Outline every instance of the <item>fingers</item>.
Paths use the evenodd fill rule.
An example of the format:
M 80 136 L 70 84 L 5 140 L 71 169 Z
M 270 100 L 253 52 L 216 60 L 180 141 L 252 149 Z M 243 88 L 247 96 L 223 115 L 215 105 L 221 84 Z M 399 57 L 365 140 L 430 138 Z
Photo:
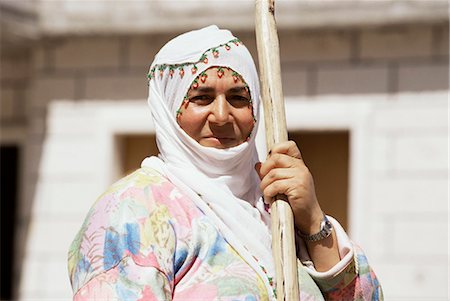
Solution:
M 296 175 L 296 171 L 288 168 L 274 168 L 269 171 L 267 175 L 264 176 L 261 180 L 260 187 L 263 192 L 267 187 L 268 186 L 272 184 L 273 182 L 285 179 L 290 179 L 295 177 Z
M 265 162 L 261 165 L 259 170 L 260 178 L 261 178 L 267 175 L 272 169 L 277 168 L 300 168 L 302 169 L 306 167 L 301 159 L 296 158 L 286 154 L 275 153 L 272 153 Z
M 301 187 L 308 187 L 311 185 L 306 181 L 310 178 L 307 169 L 303 170 L 303 169 L 276 168 L 275 168 L 270 171 L 267 175 L 263 177 L 260 186 L 261 190 L 266 197 L 271 197 L 277 194 L 286 194 L 294 188 Z M 284 186 L 289 185 L 291 186 Z
M 295 189 L 299 190 L 303 188 L 303 186 L 301 185 L 296 185 L 295 180 L 291 178 L 288 178 L 284 179 L 280 179 L 272 182 L 264 188 L 263 193 L 265 198 L 270 200 L 273 201 L 273 199 L 272 198 L 279 194 L 283 194 L 287 196 L 289 200 L 289 196 L 294 195 L 300 195 L 301 193 L 300 191 L 296 192 L 292 191 Z
M 292 157 L 300 159 L 302 159 L 301 153 L 297 145 L 294 141 L 288 141 L 284 142 L 278 143 L 274 145 L 268 155 L 273 154 L 285 154 Z

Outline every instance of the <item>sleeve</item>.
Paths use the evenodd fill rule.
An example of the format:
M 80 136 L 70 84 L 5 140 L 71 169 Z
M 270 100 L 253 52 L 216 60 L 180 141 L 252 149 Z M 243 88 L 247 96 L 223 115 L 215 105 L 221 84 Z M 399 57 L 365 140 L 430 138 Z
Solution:
M 131 257 L 127 256 L 116 266 L 102 272 L 93 277 L 90 281 L 83 285 L 75 294 L 73 298 L 74 301 L 89 300 L 160 300 L 162 301 L 172 300 L 172 290 L 168 276 L 163 271 L 151 266 L 139 266 Z
M 108 194 L 101 197 L 91 210 L 69 251 L 69 272 L 74 293 L 74 300 L 172 300 L 174 271 L 173 270 L 176 241 L 174 229 L 171 224 L 171 218 L 166 206 L 154 202 L 151 195 L 144 190 L 132 188 L 123 190 L 119 193 Z
M 335 229 L 339 250 L 341 260 L 329 270 L 324 272 L 319 272 L 314 269 L 314 266 L 307 253 L 306 248 L 303 242 L 299 242 L 300 258 L 308 273 L 318 285 L 326 300 L 383 300 L 383 295 L 381 286 L 375 274 L 369 265 L 366 256 L 358 246 L 351 242 L 341 225 L 334 219 L 328 216 Z

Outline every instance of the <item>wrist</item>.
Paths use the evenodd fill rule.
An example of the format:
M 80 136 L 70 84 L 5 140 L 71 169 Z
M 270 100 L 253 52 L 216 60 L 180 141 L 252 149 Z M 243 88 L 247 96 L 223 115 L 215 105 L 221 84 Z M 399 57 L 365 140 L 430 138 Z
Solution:
M 332 234 L 333 230 L 333 226 L 324 213 L 322 213 L 322 219 L 320 223 L 320 226 L 315 229 L 319 229 L 311 233 L 306 233 L 297 228 L 296 230 L 297 234 L 298 235 L 306 242 L 315 242 L 320 241 L 327 238 Z
M 324 214 L 322 210 L 319 208 L 315 210 L 313 214 L 311 214 L 307 217 L 301 217 L 299 221 L 295 223 L 296 229 L 297 229 L 302 232 L 301 233 L 309 235 L 316 233 L 320 230 L 321 224 L 324 218 Z

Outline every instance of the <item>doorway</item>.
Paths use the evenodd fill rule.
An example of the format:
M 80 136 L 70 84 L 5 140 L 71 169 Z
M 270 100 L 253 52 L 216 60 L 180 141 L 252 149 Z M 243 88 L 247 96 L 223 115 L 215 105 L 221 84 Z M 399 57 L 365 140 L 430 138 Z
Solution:
M 349 131 L 296 131 L 288 133 L 289 139 L 295 141 L 299 147 L 304 161 L 313 175 L 316 190 L 316 194 L 322 209 L 325 213 L 332 216 L 338 220 L 345 230 L 348 230 L 348 197 L 349 175 Z
M 1 207 L 0 211 L 1 213 L 1 260 L 0 265 L 1 269 L 0 278 L 1 282 L 0 293 L 0 300 L 9 300 L 13 299 L 14 291 L 14 268 L 16 259 L 14 255 L 16 220 L 16 215 L 18 200 L 18 195 L 19 157 L 20 153 L 18 145 L 2 145 L 0 149 L 0 163 L 1 171 L 0 175 Z

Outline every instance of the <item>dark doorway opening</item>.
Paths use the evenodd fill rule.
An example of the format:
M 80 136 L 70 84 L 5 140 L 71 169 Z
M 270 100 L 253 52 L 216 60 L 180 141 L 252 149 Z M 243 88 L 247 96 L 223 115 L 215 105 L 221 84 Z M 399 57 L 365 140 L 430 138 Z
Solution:
M 312 173 L 316 190 L 316 194 L 322 209 L 325 213 L 332 216 L 338 220 L 345 230 L 348 230 L 348 198 L 349 176 L 349 154 L 350 136 L 348 131 L 297 131 L 293 132 L 289 132 L 289 139 L 295 141 L 299 147 L 306 165 Z
M 16 146 L 0 146 L 0 186 L 1 222 L 0 239 L 1 243 L 0 248 L 0 267 L 1 271 L 0 276 L 0 300 L 11 300 L 13 297 L 14 274 L 14 246 L 15 236 L 16 214 L 18 199 L 18 186 L 19 154 L 19 148 Z

